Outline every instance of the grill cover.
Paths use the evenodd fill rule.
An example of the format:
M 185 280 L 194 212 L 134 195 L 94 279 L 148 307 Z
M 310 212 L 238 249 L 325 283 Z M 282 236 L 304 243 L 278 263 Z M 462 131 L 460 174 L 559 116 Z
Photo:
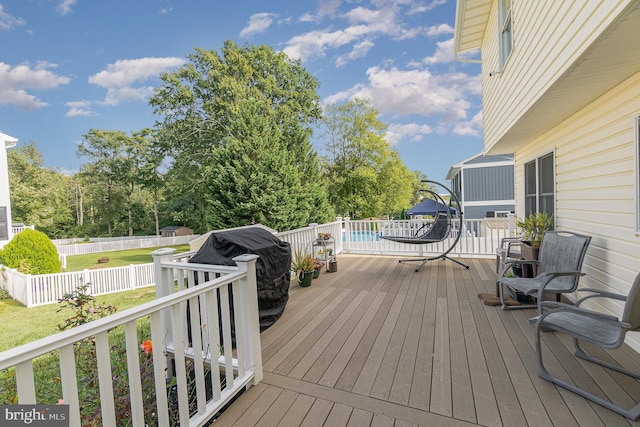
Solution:
M 260 327 L 261 332 L 276 322 L 283 312 L 289 296 L 290 274 L 292 257 L 289 243 L 281 240 L 268 231 L 258 227 L 248 227 L 242 229 L 217 232 L 211 234 L 202 246 L 189 262 L 205 264 L 235 266 L 234 257 L 245 254 L 254 254 L 259 256 L 256 262 L 257 287 Z

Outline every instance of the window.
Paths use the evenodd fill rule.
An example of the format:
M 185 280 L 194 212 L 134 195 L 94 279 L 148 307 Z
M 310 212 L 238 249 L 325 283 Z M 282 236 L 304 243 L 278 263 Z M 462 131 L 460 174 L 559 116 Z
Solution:
M 530 213 L 545 212 L 550 215 L 554 214 L 555 207 L 554 186 L 555 178 L 553 153 L 550 153 L 525 164 L 525 189 L 524 193 L 525 199 L 525 214 L 527 217 Z
M 635 164 L 636 172 L 636 231 L 640 233 L 640 116 L 635 117 L 635 135 L 636 157 L 636 166 Z
M 499 37 L 499 50 L 500 70 L 502 70 L 511 52 L 513 46 L 512 27 L 512 13 L 511 0 L 498 0 L 498 6 L 499 28 L 500 32 Z
M 5 207 L 0 207 L 0 240 L 7 240 L 8 238 L 8 234 L 7 213 L 7 208 Z

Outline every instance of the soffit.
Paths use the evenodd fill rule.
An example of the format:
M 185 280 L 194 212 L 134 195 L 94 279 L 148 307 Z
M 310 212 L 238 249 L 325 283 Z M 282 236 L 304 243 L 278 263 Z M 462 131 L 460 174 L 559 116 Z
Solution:
M 627 12 L 616 21 L 603 34 L 567 72 L 557 80 L 522 117 L 494 145 L 485 147 L 485 154 L 513 153 L 571 116 L 640 70 L 640 1 L 635 1 Z
M 456 18 L 454 40 L 454 50 L 456 54 L 472 50 L 481 48 L 492 5 L 492 0 L 458 0 L 456 7 Z

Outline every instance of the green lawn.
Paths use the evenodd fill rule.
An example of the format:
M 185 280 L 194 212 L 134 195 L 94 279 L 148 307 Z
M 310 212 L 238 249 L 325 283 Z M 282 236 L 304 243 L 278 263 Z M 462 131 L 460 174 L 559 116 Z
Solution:
M 8 298 L 0 300 L 0 325 L 0 352 L 59 332 L 57 325 L 74 314 L 71 309 L 65 308 L 59 312 L 61 305 L 57 304 L 52 304 L 30 308 L 26 308 L 21 304 Z M 155 299 L 155 287 L 147 287 L 130 291 L 98 296 L 96 298 L 97 304 L 102 305 L 112 304 L 120 311 L 133 307 Z
M 67 256 L 67 271 L 79 271 L 97 266 L 112 267 L 126 266 L 132 264 L 141 264 L 154 262 L 150 253 L 160 248 L 144 248 L 142 249 L 135 249 L 119 251 L 97 253 L 82 255 L 77 255 Z M 189 244 L 184 245 L 170 246 L 176 248 L 177 252 L 185 252 L 189 251 Z M 98 259 L 103 257 L 108 257 L 109 261 L 104 264 L 99 264 Z
M 73 316 L 73 312 L 67 308 L 59 312 L 60 304 L 52 304 L 31 308 L 27 308 L 10 298 L 0 299 L 0 352 L 59 332 L 57 325 L 65 319 Z M 151 252 L 159 248 L 138 249 L 70 256 L 67 257 L 67 271 L 78 271 L 98 265 L 97 259 L 105 256 L 109 257 L 109 262 L 101 265 L 108 267 L 113 267 L 152 262 Z M 119 311 L 153 300 L 155 296 L 155 286 L 135 290 L 105 295 L 96 297 L 97 304 L 104 305 L 113 304 Z M 189 250 L 189 245 L 174 246 L 178 252 L 185 252 Z

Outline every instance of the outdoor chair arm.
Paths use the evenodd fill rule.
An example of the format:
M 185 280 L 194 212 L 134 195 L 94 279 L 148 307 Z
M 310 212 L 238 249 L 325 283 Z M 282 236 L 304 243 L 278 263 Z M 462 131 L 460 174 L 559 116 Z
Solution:
M 546 288 L 552 280 L 558 277 L 565 276 L 583 276 L 586 274 L 579 271 L 565 271 L 561 272 L 550 272 L 542 273 L 538 276 L 541 278 L 545 278 L 545 281 L 541 285 L 538 290 L 538 295 L 537 297 L 539 301 L 543 301 L 542 300 L 543 295 L 546 290 Z
M 628 296 L 624 295 L 615 293 L 598 289 L 592 288 L 581 288 L 575 292 L 590 292 L 594 294 L 588 295 L 577 300 L 575 306 L 579 305 L 583 302 L 589 299 L 602 297 L 607 298 L 613 299 L 621 301 L 626 301 Z
M 501 278 L 505 277 L 506 273 L 516 265 L 538 265 L 538 260 L 513 260 L 505 263 L 504 266 L 503 270 L 500 277 Z
M 556 309 L 560 309 L 577 313 L 581 313 L 586 314 L 591 316 L 614 321 L 619 321 L 618 317 L 616 316 L 591 310 L 560 302 L 554 301 L 543 301 L 542 306 L 546 308 L 550 307 Z M 545 312 L 543 315 L 535 317 L 544 317 L 553 310 Z M 619 322 L 622 324 L 625 322 Z

